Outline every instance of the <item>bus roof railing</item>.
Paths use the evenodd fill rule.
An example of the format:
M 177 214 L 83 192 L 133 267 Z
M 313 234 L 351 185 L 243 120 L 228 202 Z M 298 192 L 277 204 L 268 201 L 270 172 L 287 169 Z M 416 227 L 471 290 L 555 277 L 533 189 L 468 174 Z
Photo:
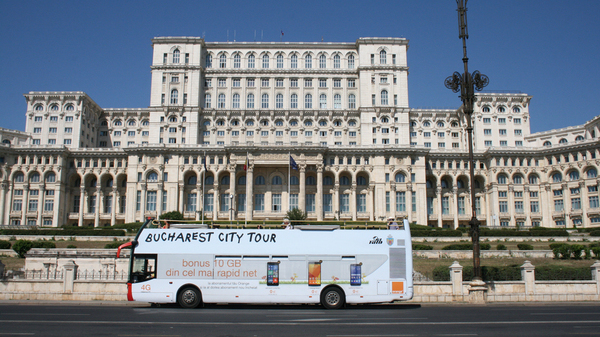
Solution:
M 297 225 L 292 228 L 302 230 L 325 231 L 328 231 L 339 230 L 341 226 L 337 225 Z

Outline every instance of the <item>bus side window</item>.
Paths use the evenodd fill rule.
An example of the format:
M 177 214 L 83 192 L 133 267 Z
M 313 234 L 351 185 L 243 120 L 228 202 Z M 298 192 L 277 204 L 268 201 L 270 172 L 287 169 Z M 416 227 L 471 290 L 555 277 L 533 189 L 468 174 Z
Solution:
M 145 254 L 143 255 L 138 255 L 134 256 L 134 259 L 132 273 L 132 278 L 133 282 L 141 282 L 155 278 L 156 278 L 156 270 L 157 254 Z

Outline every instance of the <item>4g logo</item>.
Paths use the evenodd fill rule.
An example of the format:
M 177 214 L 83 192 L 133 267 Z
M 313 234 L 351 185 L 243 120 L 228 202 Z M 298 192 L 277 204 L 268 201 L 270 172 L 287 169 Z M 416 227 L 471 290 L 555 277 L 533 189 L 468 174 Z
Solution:
M 142 291 L 149 292 L 151 291 L 151 285 L 149 284 L 144 284 L 146 285 L 142 285 L 141 288 Z

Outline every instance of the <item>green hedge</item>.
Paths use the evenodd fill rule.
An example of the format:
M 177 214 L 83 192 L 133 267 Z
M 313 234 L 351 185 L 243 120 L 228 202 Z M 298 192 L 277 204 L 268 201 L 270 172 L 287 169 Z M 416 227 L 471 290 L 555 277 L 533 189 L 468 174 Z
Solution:
M 24 255 L 32 248 L 56 248 L 55 242 L 49 241 L 37 241 L 21 240 L 17 240 L 12 247 L 15 252 L 22 258 L 26 256 Z
M 521 281 L 521 273 L 519 265 L 510 265 L 512 266 L 493 267 L 482 266 L 482 277 L 484 281 Z M 446 266 L 437 266 L 433 272 L 433 281 L 450 281 L 450 269 Z M 474 275 L 472 266 L 463 267 L 463 281 L 468 281 L 472 280 Z
M 106 244 L 104 248 L 107 249 L 113 249 L 117 248 L 123 244 L 129 242 L 127 241 L 117 241 L 110 243 Z
M 518 243 L 517 246 L 519 250 L 534 250 L 534 247 L 532 245 L 524 243 Z
M 31 230 L 25 229 L 6 229 L 0 230 L 0 235 L 36 235 L 59 236 L 125 236 L 125 231 L 118 229 L 94 229 L 75 227 L 69 227 L 62 229 L 50 229 L 46 230 L 32 229 Z
M 133 233 L 137 233 L 143 224 L 143 222 L 132 222 L 134 223 L 129 223 L 119 224 L 109 227 L 112 229 L 116 229 L 125 230 L 128 232 Z
M 576 267 L 554 266 L 542 266 L 540 267 L 536 267 L 535 272 L 536 280 L 550 281 L 551 280 L 592 280 L 592 275 L 590 267 Z
M 414 237 L 460 237 L 462 236 L 462 232 L 457 230 L 412 230 L 411 228 L 411 236 Z
M 496 248 L 498 250 L 507 250 L 507 249 L 506 245 L 502 244 L 498 244 Z
M 600 230 L 592 230 L 594 231 L 590 231 L 590 236 L 600 236 Z
M 508 237 L 517 236 L 521 237 L 526 236 L 532 236 L 536 237 L 543 236 L 568 236 L 568 231 L 561 229 L 534 228 L 527 231 L 519 231 L 508 229 L 492 229 L 482 228 L 480 232 L 480 236 L 495 237 L 510 236 Z
M 471 243 L 460 243 L 456 244 L 451 244 L 443 247 L 442 250 L 472 250 L 473 248 L 473 244 Z M 480 250 L 490 250 L 492 246 L 488 243 L 480 243 Z
M 412 249 L 415 250 L 433 250 L 433 246 L 429 245 L 421 244 L 412 244 Z
M 4 240 L 0 240 L 0 249 L 10 249 L 11 247 L 11 243 L 8 241 Z
M 593 243 L 587 246 L 579 244 L 555 243 L 548 245 L 553 252 L 555 259 L 582 259 L 580 258 L 590 259 L 592 256 L 592 251 L 596 258 L 600 258 L 600 247 L 597 243 Z

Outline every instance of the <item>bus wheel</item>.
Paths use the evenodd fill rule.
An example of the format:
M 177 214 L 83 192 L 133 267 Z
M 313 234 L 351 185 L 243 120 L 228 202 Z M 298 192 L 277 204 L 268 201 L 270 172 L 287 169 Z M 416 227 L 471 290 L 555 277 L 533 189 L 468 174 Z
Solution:
M 181 289 L 179 292 L 177 299 L 178 304 L 183 308 L 196 308 L 201 302 L 201 294 L 198 289 L 194 287 L 189 286 Z
M 345 301 L 345 297 L 344 292 L 340 289 L 336 287 L 329 287 L 324 290 L 321 294 L 321 304 L 327 309 L 339 309 L 344 305 Z

